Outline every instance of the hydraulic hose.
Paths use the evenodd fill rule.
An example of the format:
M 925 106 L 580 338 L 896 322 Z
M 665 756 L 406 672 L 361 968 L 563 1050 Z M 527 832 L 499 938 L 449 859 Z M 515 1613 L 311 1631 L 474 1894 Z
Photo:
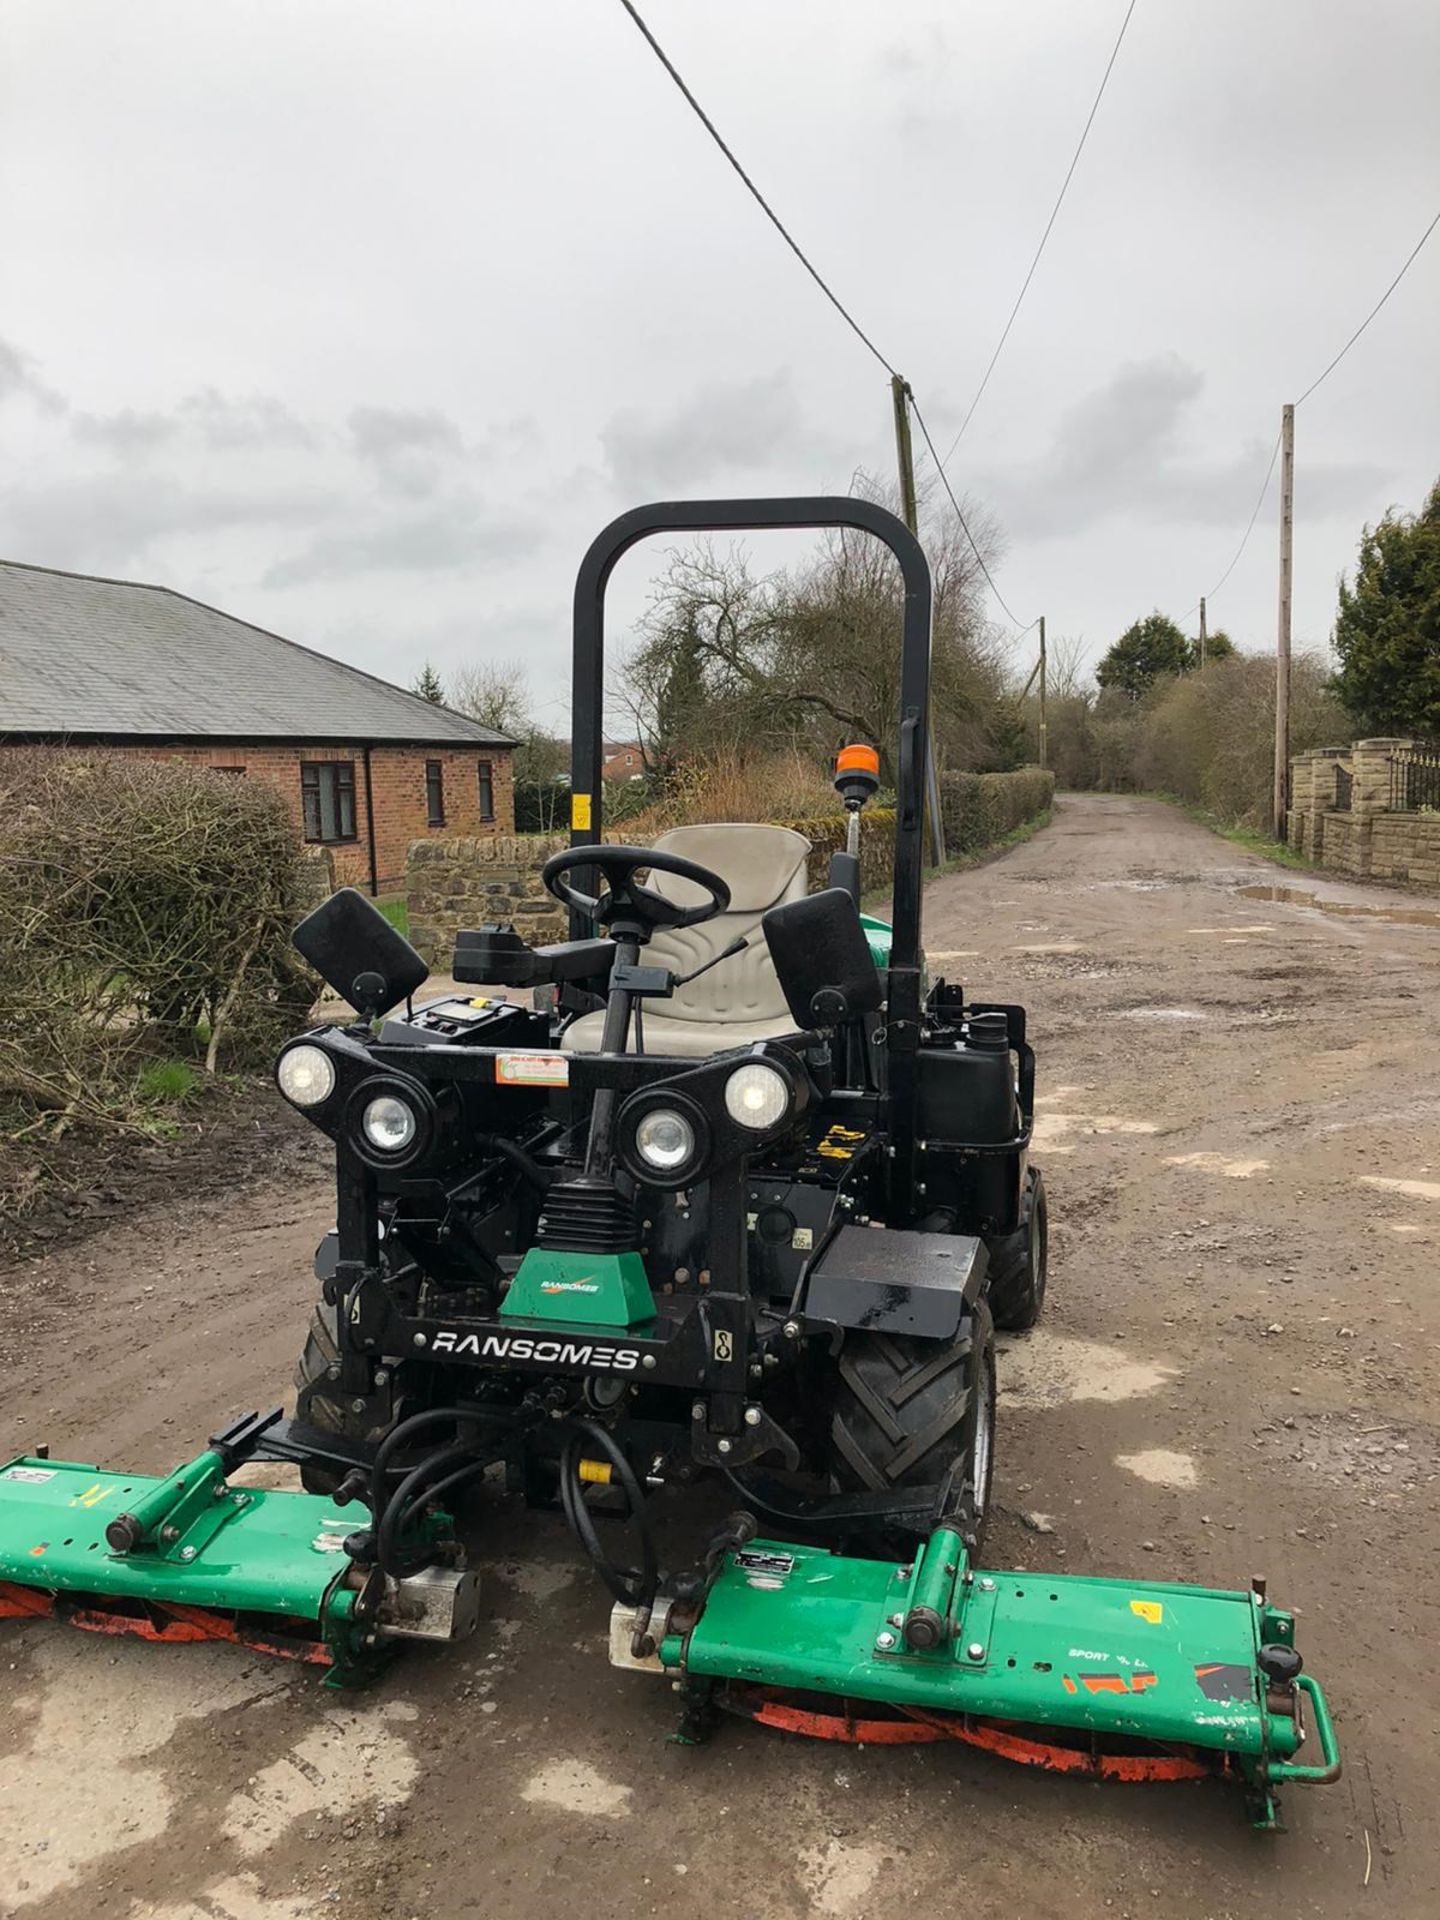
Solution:
M 643 1490 L 620 1445 L 606 1429 L 589 1420 L 575 1420 L 561 1458 L 559 1491 L 565 1516 L 608 1590 L 620 1603 L 638 1607 L 652 1605 L 659 1585 L 658 1557 Z M 639 1570 L 618 1567 L 608 1557 L 598 1538 L 593 1518 L 585 1504 L 579 1470 L 582 1441 L 604 1454 L 625 1496 L 630 1519 L 635 1523 L 639 1536 L 642 1563 Z
M 555 1173 L 542 1167 L 528 1152 L 513 1141 L 494 1134 L 476 1134 L 475 1143 L 481 1150 L 494 1153 L 510 1162 L 526 1180 L 543 1194 L 555 1178 Z
M 452 1446 L 433 1453 L 411 1470 L 387 1502 L 375 1526 L 375 1559 L 383 1571 L 396 1579 L 416 1570 L 424 1558 L 412 1566 L 396 1538 L 406 1507 L 422 1494 L 425 1499 L 434 1497 L 434 1490 L 427 1485 L 435 1475 L 462 1464 L 478 1465 L 469 1446 Z

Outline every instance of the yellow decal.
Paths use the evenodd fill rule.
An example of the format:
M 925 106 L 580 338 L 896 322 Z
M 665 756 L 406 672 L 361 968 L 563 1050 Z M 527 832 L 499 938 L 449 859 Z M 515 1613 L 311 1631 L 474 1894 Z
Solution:
M 88 1489 L 71 1499 L 69 1504 L 73 1507 L 93 1508 L 102 1502 L 113 1490 L 113 1486 L 102 1483 L 93 1483 Z
M 572 795 L 571 816 L 571 830 L 588 831 L 592 828 L 592 796 L 587 793 L 576 793 Z
M 1157 1601 L 1135 1599 L 1130 1602 L 1130 1609 L 1132 1613 L 1152 1624 L 1159 1625 L 1163 1620 L 1163 1604 Z

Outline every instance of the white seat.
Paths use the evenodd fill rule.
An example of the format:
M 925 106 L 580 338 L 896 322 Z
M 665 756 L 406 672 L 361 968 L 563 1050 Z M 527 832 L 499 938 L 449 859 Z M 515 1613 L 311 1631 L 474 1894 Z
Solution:
M 775 905 L 807 895 L 809 841 L 789 828 L 755 824 L 704 824 L 673 829 L 655 842 L 655 847 L 705 866 L 724 878 L 732 890 L 729 910 L 690 928 L 658 930 L 642 953 L 641 963 L 662 966 L 679 975 L 693 972 L 744 934 L 751 944 L 666 998 L 641 1003 L 645 1053 L 693 1058 L 796 1033 L 760 924 L 762 914 Z M 597 1011 L 575 1019 L 562 1035 L 561 1046 L 566 1052 L 596 1052 L 600 1047 L 605 1014 Z M 677 876 L 656 872 L 646 884 L 665 897 L 688 905 L 703 898 L 703 890 Z M 628 1051 L 638 1051 L 633 1015 Z

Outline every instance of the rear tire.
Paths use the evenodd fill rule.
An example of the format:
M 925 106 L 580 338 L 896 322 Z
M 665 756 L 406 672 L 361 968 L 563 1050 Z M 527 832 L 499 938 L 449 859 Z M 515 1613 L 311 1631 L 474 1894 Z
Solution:
M 988 1241 L 989 1267 L 988 1299 L 996 1328 L 1006 1331 L 1020 1331 L 1034 1326 L 1043 1308 L 1048 1274 L 1048 1209 L 1043 1179 L 1038 1169 L 1028 1168 L 1021 1198 L 1020 1221 L 1015 1233 Z
M 947 1345 L 892 1333 L 847 1332 L 840 1356 L 830 1435 L 831 1472 L 839 1490 L 876 1492 L 929 1485 L 942 1489 L 942 1508 L 978 1546 L 988 1514 L 994 1454 L 995 1371 L 992 1315 L 983 1298 L 967 1314 L 955 1339 Z M 896 1550 L 897 1531 L 880 1527 L 870 1542 L 884 1555 Z M 899 1551 L 913 1550 L 913 1536 Z

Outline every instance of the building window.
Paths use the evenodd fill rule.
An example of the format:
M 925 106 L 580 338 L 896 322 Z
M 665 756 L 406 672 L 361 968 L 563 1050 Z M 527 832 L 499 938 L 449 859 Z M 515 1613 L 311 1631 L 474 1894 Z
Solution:
M 445 823 L 443 780 L 443 766 L 440 760 L 426 760 L 425 765 L 425 777 L 428 826 L 441 828 Z
M 477 763 L 478 781 L 479 813 L 482 821 L 490 821 L 495 818 L 494 797 L 493 764 L 490 760 L 481 760 Z
M 309 842 L 330 843 L 356 840 L 354 765 L 348 762 L 302 763 L 301 773 L 304 837 Z

